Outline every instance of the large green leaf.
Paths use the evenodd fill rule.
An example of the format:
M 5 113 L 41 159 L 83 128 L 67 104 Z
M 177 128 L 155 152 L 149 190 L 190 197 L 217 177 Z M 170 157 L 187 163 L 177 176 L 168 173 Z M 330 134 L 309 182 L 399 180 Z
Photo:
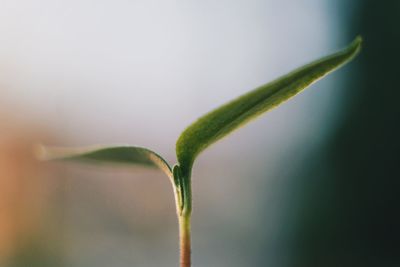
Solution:
M 263 113 L 273 108 L 297 94 L 314 82 L 353 59 L 357 55 L 360 50 L 362 41 L 361 37 L 357 37 L 348 47 L 338 52 L 308 64 L 291 72 L 286 75 L 260 87 L 214 110 L 200 118 L 195 122 L 183 131 L 178 140 L 176 146 L 176 151 L 178 160 L 181 170 L 185 176 L 190 176 L 191 169 L 194 161 L 197 155 L 206 148 L 229 133 Z
M 135 165 L 139 165 L 147 167 L 158 168 L 166 173 L 170 179 L 173 179 L 171 168 L 165 160 L 158 154 L 146 148 L 141 147 L 129 146 L 98 147 L 84 148 L 63 148 L 39 146 L 37 150 L 38 157 L 43 160 L 69 160 L 90 162 L 97 163 L 110 163 Z

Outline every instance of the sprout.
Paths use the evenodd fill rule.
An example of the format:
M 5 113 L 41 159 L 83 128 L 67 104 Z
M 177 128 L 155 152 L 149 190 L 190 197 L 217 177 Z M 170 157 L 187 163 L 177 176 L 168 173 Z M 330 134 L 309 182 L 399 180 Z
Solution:
M 310 63 L 287 74 L 271 82 L 261 86 L 204 115 L 182 132 L 176 143 L 176 153 L 178 163 L 171 168 L 169 164 L 161 156 L 147 148 L 132 146 L 107 146 L 87 148 L 58 148 L 41 146 L 37 151 L 39 159 L 48 160 L 67 160 L 104 163 L 115 163 L 139 165 L 152 168 L 160 168 L 169 178 L 173 188 L 180 232 L 180 257 L 181 267 L 191 267 L 190 221 L 192 208 L 191 177 L 192 167 L 196 158 L 201 152 L 214 143 L 240 127 L 299 93 L 313 83 L 352 60 L 360 51 L 362 41 L 361 37 L 357 37 L 349 46 L 340 51 Z

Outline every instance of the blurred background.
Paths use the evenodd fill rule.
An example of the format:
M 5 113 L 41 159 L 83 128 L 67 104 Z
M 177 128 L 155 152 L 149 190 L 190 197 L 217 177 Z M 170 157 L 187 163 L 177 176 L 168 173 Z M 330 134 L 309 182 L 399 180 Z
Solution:
M 193 227 L 193 266 L 272 266 L 276 267 L 365 266 L 400 266 L 399 172 L 400 158 L 400 112 L 398 83 L 400 54 L 400 1 L 245 0 L 201 1 L 120 0 L 40 1 L 0 0 L 0 267 L 75 267 L 178 266 L 178 231 L 171 188 L 168 179 L 160 172 L 142 169 L 98 167 L 75 164 L 38 163 L 32 156 L 32 144 L 40 142 L 52 145 L 75 146 L 97 144 L 124 143 L 149 147 L 167 158 L 171 164 L 175 162 L 174 146 L 179 133 L 197 117 L 233 98 L 310 61 L 345 47 L 358 33 L 364 37 L 364 50 L 354 62 L 317 83 L 300 95 L 228 137 L 202 154 L 194 168 L 193 182 L 194 200 Z

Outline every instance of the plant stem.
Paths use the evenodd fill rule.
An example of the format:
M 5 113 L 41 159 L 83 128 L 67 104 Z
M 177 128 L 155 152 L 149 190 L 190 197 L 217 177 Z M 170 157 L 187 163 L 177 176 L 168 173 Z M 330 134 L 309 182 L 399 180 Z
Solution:
M 191 245 L 190 226 L 191 218 L 190 214 L 188 215 L 180 215 L 179 218 L 179 223 L 180 245 L 180 267 L 190 267 L 191 265 Z
M 173 169 L 172 185 L 174 189 L 175 201 L 179 227 L 180 251 L 180 267 L 191 267 L 191 213 L 192 207 L 191 184 L 190 175 L 182 175 L 181 171 L 178 165 L 175 165 Z

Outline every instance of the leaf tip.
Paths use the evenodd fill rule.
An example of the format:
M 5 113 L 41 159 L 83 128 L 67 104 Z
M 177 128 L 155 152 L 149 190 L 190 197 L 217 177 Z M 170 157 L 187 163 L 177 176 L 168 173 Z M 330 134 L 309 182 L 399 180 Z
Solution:
M 359 35 L 355 37 L 355 38 L 349 46 L 349 50 L 351 50 L 353 55 L 353 57 L 357 55 L 361 50 L 363 42 L 363 39 L 361 35 Z
M 46 161 L 50 160 L 50 157 L 47 149 L 46 146 L 45 146 L 41 144 L 34 144 L 32 150 L 33 150 L 33 154 L 34 158 L 40 161 Z

